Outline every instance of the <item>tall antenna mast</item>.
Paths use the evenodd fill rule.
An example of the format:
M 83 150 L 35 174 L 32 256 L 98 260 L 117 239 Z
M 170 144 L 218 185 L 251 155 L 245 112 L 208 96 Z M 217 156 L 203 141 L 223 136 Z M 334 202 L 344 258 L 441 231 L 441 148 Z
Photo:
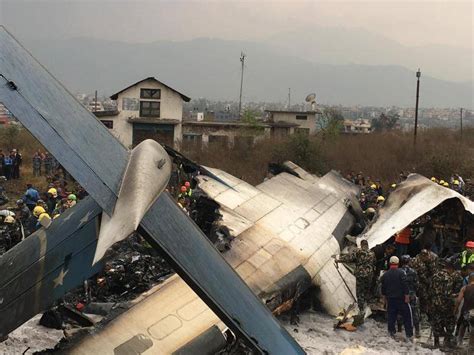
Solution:
M 239 106 L 239 120 L 241 116 L 242 95 L 243 83 L 244 66 L 245 60 L 246 55 L 242 52 L 241 53 L 240 59 L 241 63 L 241 80 L 240 87 Z
M 288 109 L 290 109 L 291 105 L 291 88 L 288 88 Z

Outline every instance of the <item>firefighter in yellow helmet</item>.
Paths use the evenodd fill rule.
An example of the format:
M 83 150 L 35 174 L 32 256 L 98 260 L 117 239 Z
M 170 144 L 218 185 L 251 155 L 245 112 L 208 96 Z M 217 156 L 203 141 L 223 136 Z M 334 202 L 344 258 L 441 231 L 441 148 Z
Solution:
M 2 232 L 2 236 L 0 244 L 0 249 L 4 252 L 10 249 L 22 240 L 22 236 L 19 225 L 17 224 L 15 218 L 11 215 L 7 215 L 3 221 L 5 226 Z
M 44 208 L 41 206 L 36 206 L 33 210 L 33 214 L 35 218 L 36 216 L 37 222 L 35 227 L 35 231 L 41 228 L 41 226 L 48 225 L 51 220 L 51 218 Z

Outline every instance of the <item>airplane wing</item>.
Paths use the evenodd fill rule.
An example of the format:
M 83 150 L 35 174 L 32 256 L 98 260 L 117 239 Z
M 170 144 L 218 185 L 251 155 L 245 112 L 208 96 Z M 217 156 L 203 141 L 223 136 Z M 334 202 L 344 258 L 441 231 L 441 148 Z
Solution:
M 52 223 L 50 227 L 46 229 L 42 228 L 0 257 L 0 313 L 1 317 L 0 328 L 0 338 L 6 335 L 35 315 L 49 308 L 68 291 L 72 288 L 81 285 L 83 281 L 99 272 L 104 267 L 101 263 L 91 266 L 96 247 L 99 222 L 98 218 L 102 210 L 92 198 L 88 197 L 73 209 L 67 210 L 61 217 L 65 223 Z
M 121 185 L 122 177 L 129 161 L 129 153 L 106 129 L 103 125 L 60 85 L 2 26 L 0 32 L 0 100 L 85 188 L 105 212 L 112 215 Z M 291 354 L 304 352 L 296 342 L 277 321 L 243 281 L 226 262 L 198 228 L 178 207 L 169 195 L 163 193 L 149 209 L 142 221 L 140 229 L 148 241 L 162 250 L 177 272 L 188 284 L 229 327 L 255 348 L 262 352 Z

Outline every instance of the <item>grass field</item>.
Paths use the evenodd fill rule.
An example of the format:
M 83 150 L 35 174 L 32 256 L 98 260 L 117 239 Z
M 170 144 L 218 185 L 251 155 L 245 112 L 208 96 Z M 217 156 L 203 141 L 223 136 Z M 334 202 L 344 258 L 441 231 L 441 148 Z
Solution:
M 313 173 L 323 174 L 334 168 L 344 174 L 351 171 L 360 172 L 375 179 L 380 179 L 384 185 L 390 184 L 398 178 L 400 172 L 418 172 L 428 177 L 435 176 L 439 178 L 447 179 L 456 171 L 465 178 L 474 178 L 474 129 L 465 129 L 462 141 L 458 131 L 439 129 L 420 131 L 416 148 L 414 147 L 412 134 L 399 132 L 375 133 L 367 135 L 341 135 L 327 139 L 317 135 L 310 137 L 296 135 L 285 139 L 261 139 L 253 147 L 241 146 L 230 147 L 219 145 L 211 146 L 201 149 L 183 147 L 183 153 L 193 160 L 201 164 L 221 169 L 252 184 L 263 182 L 269 163 L 291 160 Z M 24 129 L 17 127 L 13 128 L 0 128 L 0 147 L 5 151 L 16 147 L 23 155 L 22 178 L 5 184 L 12 201 L 24 192 L 26 183 L 31 183 L 41 190 L 46 189 L 47 183 L 44 177 L 33 177 L 31 159 L 35 151 L 44 149 L 35 138 Z

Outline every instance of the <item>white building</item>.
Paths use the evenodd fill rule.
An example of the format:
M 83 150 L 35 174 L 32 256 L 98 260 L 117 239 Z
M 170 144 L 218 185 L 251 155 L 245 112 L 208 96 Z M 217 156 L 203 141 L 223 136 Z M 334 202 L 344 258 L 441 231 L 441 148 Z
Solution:
M 180 143 L 182 136 L 182 127 L 183 101 L 189 102 L 190 98 L 153 77 L 148 77 L 129 86 L 109 97 L 116 101 L 117 111 L 111 111 L 95 112 L 96 115 L 126 147 L 131 147 L 136 145 L 146 139 L 154 139 L 161 143 L 173 146 Z
M 292 128 L 296 133 L 315 134 L 317 129 L 317 121 L 322 113 L 318 110 L 310 111 L 289 111 L 269 110 L 265 110 L 265 117 L 266 121 L 275 123 L 276 124 L 280 123 L 283 124 L 291 124 L 296 126 L 296 128 L 285 127 L 281 128 L 287 130 L 286 134 L 293 134 Z

